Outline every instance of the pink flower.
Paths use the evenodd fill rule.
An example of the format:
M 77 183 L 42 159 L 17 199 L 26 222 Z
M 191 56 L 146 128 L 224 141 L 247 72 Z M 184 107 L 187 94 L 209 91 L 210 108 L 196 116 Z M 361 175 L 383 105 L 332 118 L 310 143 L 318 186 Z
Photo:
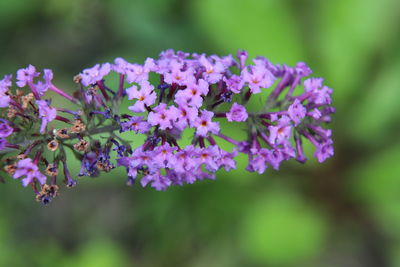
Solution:
M 147 58 L 144 64 L 145 65 L 127 63 L 125 68 L 123 68 L 124 71 L 127 76 L 127 82 L 131 83 L 133 82 L 140 83 L 144 81 L 148 81 L 149 72 L 151 71 L 155 71 L 156 69 L 156 65 L 153 58 Z M 120 60 L 119 61 L 118 63 L 123 64 L 124 62 Z M 117 67 L 117 71 L 121 69 Z
M 290 137 L 291 133 L 292 126 L 291 126 L 289 117 L 285 116 L 282 116 L 277 122 L 277 126 L 269 126 L 268 128 L 270 132 L 270 134 L 269 141 L 273 144 L 280 144 L 288 142 Z
M 9 136 L 13 133 L 13 129 L 10 125 L 9 127 L 8 121 L 1 119 L 0 120 L 0 138 L 5 138 Z
M 168 177 L 161 175 L 161 174 L 158 170 L 157 172 L 151 173 L 143 177 L 141 181 L 141 185 L 144 187 L 148 184 L 150 183 L 153 188 L 158 191 L 163 191 L 167 189 L 171 184 L 172 183 L 170 179 Z
M 170 168 L 174 169 L 176 172 L 181 173 L 186 173 L 187 171 L 191 171 L 196 166 L 196 162 L 193 158 L 194 154 L 195 156 L 196 148 L 192 145 L 190 145 L 175 153 L 173 157 L 170 158 L 167 164 L 167 167 Z
M 39 184 L 44 184 L 46 181 L 46 176 L 42 174 L 39 170 L 38 166 L 32 162 L 32 159 L 28 158 L 18 161 L 17 166 L 17 168 L 13 176 L 15 179 L 19 178 L 23 176 L 26 176 L 26 178 L 22 179 L 22 183 L 24 187 L 31 183 L 36 179 L 41 183 Z
M 256 94 L 261 92 L 261 88 L 269 88 L 273 84 L 275 80 L 275 76 L 264 66 L 260 64 L 256 64 L 255 66 L 249 66 L 249 68 L 244 68 L 241 74 L 242 77 L 245 82 L 247 82 L 250 89 L 251 93 Z
M 177 108 L 173 106 L 170 107 L 170 111 L 175 109 L 175 113 L 177 114 L 177 119 L 174 123 L 174 126 L 180 130 L 181 131 L 183 131 L 187 126 L 191 126 L 194 122 L 195 120 L 198 116 L 198 112 L 197 108 L 188 107 L 187 105 L 181 105 Z
M 260 174 L 264 173 L 267 168 L 268 167 L 267 162 L 269 155 L 269 150 L 265 148 L 262 148 L 256 151 L 253 151 L 251 157 L 249 157 L 249 164 L 247 168 L 250 171 L 255 171 L 259 173 Z
M 153 159 L 155 163 L 156 164 L 164 167 L 168 165 L 169 160 L 173 158 L 173 152 L 178 148 L 174 147 L 171 147 L 168 143 L 164 143 L 166 144 L 159 146 L 154 149 L 154 155 Z
M 11 79 L 12 81 L 12 75 L 5 75 L 3 79 L 1 80 L 0 81 L 0 108 L 8 107 L 9 105 L 10 100 L 11 100 L 9 95 L 7 95 L 7 93 L 12 84 Z
M 99 81 L 101 81 L 104 77 L 104 76 L 108 75 L 111 69 L 111 65 L 108 63 L 104 63 L 106 64 L 97 64 L 91 68 L 86 69 L 80 74 L 81 78 L 81 83 L 85 86 L 87 86 L 95 84 Z
M 218 122 L 212 122 L 212 118 L 214 115 L 214 113 L 209 111 L 203 110 L 201 113 L 200 117 L 197 118 L 194 123 L 194 127 L 196 127 L 196 134 L 199 136 L 206 137 L 209 131 L 210 133 L 216 134 L 218 133 L 220 129 L 219 124 Z
M 133 116 L 127 121 L 121 123 L 121 131 L 127 131 L 129 130 L 134 131 L 137 133 L 145 133 L 149 131 L 151 127 L 147 122 L 143 120 L 143 117 L 139 116 Z
M 331 104 L 332 100 L 331 99 L 332 89 L 326 86 L 322 86 L 323 79 L 321 78 L 310 78 L 304 81 L 304 91 L 307 93 L 311 94 L 308 99 L 312 102 L 318 105 L 327 105 Z
M 294 123 L 295 126 L 297 126 L 306 115 L 307 110 L 306 109 L 300 102 L 298 99 L 295 99 L 293 103 L 289 106 L 288 110 L 288 114 L 291 119 Z
M 172 127 L 172 122 L 176 120 L 178 116 L 176 109 L 167 109 L 167 105 L 165 103 L 161 103 L 156 107 L 155 106 L 154 111 L 150 112 L 148 116 L 148 122 L 153 126 L 159 125 L 160 129 L 162 130 L 171 129 Z
M 151 85 L 148 81 L 144 81 L 140 84 L 141 88 L 142 89 L 138 90 L 136 85 L 134 85 L 127 89 L 126 90 L 128 96 L 128 100 L 137 99 L 136 103 L 128 108 L 130 110 L 134 112 L 143 112 L 147 109 L 145 109 L 145 105 L 150 106 L 154 104 L 157 98 L 157 94 L 153 91 L 155 86 Z
M 199 58 L 199 63 L 205 68 L 205 72 L 203 72 L 203 78 L 208 82 L 211 84 L 216 83 L 222 79 L 222 74 L 225 70 L 224 66 L 221 62 L 217 61 L 213 64 L 203 55 Z
M 186 70 L 182 70 L 183 68 L 183 64 L 176 61 L 171 61 L 170 64 L 171 71 L 164 74 L 165 76 L 165 82 L 169 84 L 177 84 L 182 86 L 187 84 L 193 78 L 193 70 L 190 68 Z
M 52 70 L 48 69 L 44 69 L 43 72 L 43 74 L 44 82 L 40 81 L 35 84 L 36 89 L 39 95 L 39 96 L 43 96 L 48 89 L 52 86 L 53 73 Z
M 241 89 L 242 89 L 244 84 L 240 76 L 234 75 L 232 75 L 232 76 L 228 78 L 224 77 L 223 79 L 226 84 L 228 90 L 229 90 L 236 94 L 240 93 Z
M 178 91 L 175 96 L 175 103 L 176 103 L 181 106 L 185 106 L 185 105 L 198 108 L 202 105 L 203 101 L 202 95 L 203 96 L 204 96 L 208 94 L 209 89 L 209 85 L 206 81 L 202 79 L 198 80 L 198 82 L 197 83 L 195 79 L 191 79 L 188 84 L 186 89 Z
M 37 100 L 36 103 L 38 105 L 39 111 L 39 116 L 42 120 L 40 131 L 40 133 L 44 133 L 46 128 L 47 124 L 55 119 L 57 115 L 57 113 L 56 109 L 49 106 L 47 101 L 45 100 Z
M 332 139 L 327 139 L 326 141 L 316 146 L 316 150 L 314 154 L 314 155 L 318 160 L 321 164 L 323 162 L 328 158 L 329 158 L 334 155 L 333 143 Z
M 196 152 L 197 152 L 197 164 L 199 165 L 204 164 L 207 170 L 212 171 L 217 171 L 219 167 L 217 163 L 218 163 L 220 157 L 220 153 L 219 149 L 217 145 L 213 145 L 215 146 L 210 146 L 206 148 L 198 148 Z
M 15 83 L 21 88 L 33 82 L 34 78 L 39 76 L 39 72 L 36 72 L 36 68 L 34 66 L 30 65 L 29 64 L 27 68 L 19 69 L 17 72 L 17 77 L 16 77 L 18 81 Z
M 218 163 L 219 167 L 224 167 L 226 171 L 229 171 L 236 168 L 236 162 L 234 159 L 238 154 L 238 153 L 235 147 L 231 153 L 230 153 L 221 149 L 220 150 L 220 156 L 218 159 Z
M 231 122 L 234 121 L 240 122 L 241 121 L 246 121 L 248 117 L 248 115 L 244 106 L 240 105 L 235 102 L 232 106 L 230 110 L 226 115 L 227 120 Z

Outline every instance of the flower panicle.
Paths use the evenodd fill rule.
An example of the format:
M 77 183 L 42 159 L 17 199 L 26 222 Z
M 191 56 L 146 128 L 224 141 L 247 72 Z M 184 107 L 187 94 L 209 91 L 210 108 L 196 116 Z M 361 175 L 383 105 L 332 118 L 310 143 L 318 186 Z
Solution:
M 264 173 L 268 166 L 278 171 L 282 162 L 293 159 L 305 164 L 307 159 L 303 149 L 304 140 L 315 146 L 314 156 L 320 163 L 334 155 L 332 131 L 323 127 L 330 122 L 335 109 L 332 105 L 332 89 L 323 84 L 323 78 L 309 77 L 313 71 L 302 61 L 293 67 L 274 64 L 264 57 L 257 57 L 251 61 L 246 50 L 239 50 L 236 57 L 186 53 L 170 49 L 160 53 L 159 58 L 147 58 L 143 64 L 132 63 L 117 57 L 113 63 L 102 63 L 86 69 L 73 78 L 78 87 L 74 93 L 65 92 L 53 83 L 53 71 L 44 68 L 42 74 L 32 65 L 17 71 L 15 85 L 12 75 L 5 75 L 0 82 L 0 153 L 4 171 L 15 179 L 21 179 L 23 186 L 32 186 L 38 201 L 46 204 L 58 195 L 59 186 L 56 176 L 63 176 L 66 187 L 74 187 L 77 183 L 67 166 L 72 156 L 82 163 L 77 176 L 97 177 L 102 172 L 108 172 L 118 167 L 124 167 L 127 172 L 127 184 L 132 185 L 139 179 L 142 186 L 150 186 L 158 190 L 164 190 L 173 185 L 191 184 L 203 179 L 215 179 L 217 171 L 221 169 L 228 171 L 236 168 L 236 158 L 240 152 L 248 156 L 246 171 Z M 228 122 L 245 128 L 246 137 L 242 140 L 236 140 L 224 129 Z M 253 99 L 263 92 L 267 92 L 268 96 L 262 108 L 254 112 L 251 106 Z M 47 95 L 48 90 L 67 100 L 62 107 L 57 106 Z M 134 144 L 125 137 L 128 133 L 145 135 L 143 143 Z M 186 129 L 192 133 L 191 145 L 183 146 L 181 140 Z M 120 76 L 115 85 L 109 82 L 109 75 Z M 128 110 L 120 111 L 121 101 L 129 102 Z M 232 146 L 230 150 L 225 149 L 227 142 Z M 69 107 L 64 106 L 69 101 Z

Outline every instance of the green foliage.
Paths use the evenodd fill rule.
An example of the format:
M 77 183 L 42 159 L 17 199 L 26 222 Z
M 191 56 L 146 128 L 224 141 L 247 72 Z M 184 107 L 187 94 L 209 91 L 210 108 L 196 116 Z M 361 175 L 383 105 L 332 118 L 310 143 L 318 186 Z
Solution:
M 315 1 L 317 7 L 314 11 L 314 22 L 312 26 L 316 32 L 312 41 L 314 42 L 313 46 L 318 54 L 322 58 L 321 62 L 324 66 L 324 76 L 333 82 L 332 86 L 336 89 L 335 94 L 337 103 L 340 105 L 350 104 L 356 89 L 360 92 L 364 92 L 366 88 L 360 88 L 364 82 L 370 82 L 372 77 L 368 76 L 367 72 L 371 70 L 375 70 L 375 57 L 383 51 L 388 49 L 388 43 L 393 40 L 393 34 L 396 30 L 400 7 L 397 0 L 373 1 L 375 0 L 358 0 L 352 1 L 340 0 L 335 2 L 327 1 Z
M 400 200 L 399 190 L 400 186 L 400 165 L 398 162 L 400 158 L 400 145 L 398 144 L 389 149 L 377 153 L 355 167 L 350 176 L 355 178 L 351 188 L 354 195 L 374 216 L 381 225 L 383 230 L 390 234 L 392 238 L 395 238 L 400 241 L 400 211 L 398 207 Z
M 195 2 L 193 9 L 196 21 L 199 26 L 212 41 L 224 51 L 234 53 L 239 49 L 246 49 L 251 56 L 261 55 L 265 55 L 275 63 L 282 63 L 293 64 L 303 59 L 303 49 L 301 37 L 298 27 L 296 27 L 296 20 L 294 15 L 289 8 L 289 2 L 276 0 L 269 1 L 255 0 L 244 1 L 238 0 L 202 0 Z
M 319 212 L 310 206 L 292 192 L 285 189 L 275 188 L 270 193 L 257 199 L 250 208 L 244 220 L 242 231 L 242 235 L 240 244 L 248 257 L 256 262 L 264 264 L 270 264 L 273 266 L 280 266 L 286 264 L 292 264 L 304 262 L 318 255 L 323 247 L 327 228 L 325 221 Z

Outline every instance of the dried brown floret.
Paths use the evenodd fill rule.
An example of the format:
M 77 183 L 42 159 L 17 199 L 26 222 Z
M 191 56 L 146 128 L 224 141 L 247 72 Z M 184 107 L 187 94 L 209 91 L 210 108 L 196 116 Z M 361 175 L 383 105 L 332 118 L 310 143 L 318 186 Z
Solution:
M 75 150 L 83 152 L 83 151 L 87 151 L 87 150 L 89 147 L 89 142 L 83 139 L 81 140 L 73 146 Z
M 68 130 L 67 128 L 63 128 L 63 129 L 58 130 L 56 133 L 57 136 L 63 139 L 69 138 L 70 136 L 68 134 Z
M 52 151 L 56 151 L 57 150 L 59 146 L 59 142 L 56 140 L 54 139 L 50 141 L 47 145 L 48 150 Z
M 78 119 L 74 121 L 73 125 L 70 129 L 71 132 L 75 133 L 79 133 L 83 132 L 86 128 L 85 124 L 81 121 L 83 120 Z

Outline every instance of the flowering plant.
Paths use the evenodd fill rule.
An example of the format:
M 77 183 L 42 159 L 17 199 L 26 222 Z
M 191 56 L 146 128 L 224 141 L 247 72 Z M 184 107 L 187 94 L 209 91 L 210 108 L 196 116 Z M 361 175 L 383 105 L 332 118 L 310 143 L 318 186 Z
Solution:
M 21 179 L 23 186 L 31 185 L 39 202 L 47 203 L 57 196 L 60 172 L 67 187 L 73 187 L 78 183 L 69 173 L 67 157 L 72 154 L 81 161 L 79 176 L 94 176 L 121 166 L 127 170 L 127 184 L 131 185 L 139 178 L 142 186 L 149 185 L 157 190 L 165 190 L 172 185 L 190 184 L 202 179 L 214 179 L 217 171 L 223 167 L 226 171 L 236 168 L 235 158 L 240 152 L 248 156 L 247 171 L 263 173 L 268 166 L 278 170 L 281 162 L 294 158 L 303 164 L 306 160 L 302 146 L 302 139 L 307 138 L 316 148 L 314 156 L 321 162 L 333 155 L 331 131 L 320 126 L 331 121 L 330 115 L 336 110 L 331 106 L 331 89 L 323 85 L 323 78 L 305 78 L 311 74 L 310 68 L 302 61 L 294 67 L 273 64 L 264 57 L 257 57 L 248 65 L 247 51 L 239 51 L 236 59 L 230 55 L 224 57 L 185 53 L 168 50 L 161 53 L 158 59 L 147 58 L 143 64 L 130 63 L 121 58 L 116 58 L 114 64 L 104 63 L 84 70 L 73 79 L 78 85 L 78 89 L 72 96 L 53 84 L 53 71 L 44 68 L 42 78 L 33 65 L 17 70 L 16 81 L 17 89 L 12 89 L 12 75 L 6 75 L 0 82 L 0 154 L 2 169 L 14 179 Z M 221 130 L 220 123 L 224 120 L 229 123 L 242 122 L 246 127 L 247 139 L 236 140 Z M 45 98 L 45 93 L 50 90 L 76 105 L 76 110 L 53 106 L 51 100 Z M 255 112 L 250 112 L 246 105 L 253 96 L 267 90 L 269 94 L 263 108 Z M 146 136 L 145 142 L 135 147 L 117 133 L 132 131 Z M 191 144 L 183 148 L 181 143 L 183 132 L 192 128 Z M 119 75 L 119 82 L 114 89 L 107 80 L 111 71 Z M 125 96 L 130 102 L 129 111 L 120 112 L 119 107 Z M 222 140 L 233 144 L 233 151 L 225 151 L 217 143 Z M 60 121 L 65 127 L 54 127 L 53 121 Z M 295 96 L 295 90 L 300 84 L 303 91 Z M 101 132 L 101 138 L 94 137 Z

